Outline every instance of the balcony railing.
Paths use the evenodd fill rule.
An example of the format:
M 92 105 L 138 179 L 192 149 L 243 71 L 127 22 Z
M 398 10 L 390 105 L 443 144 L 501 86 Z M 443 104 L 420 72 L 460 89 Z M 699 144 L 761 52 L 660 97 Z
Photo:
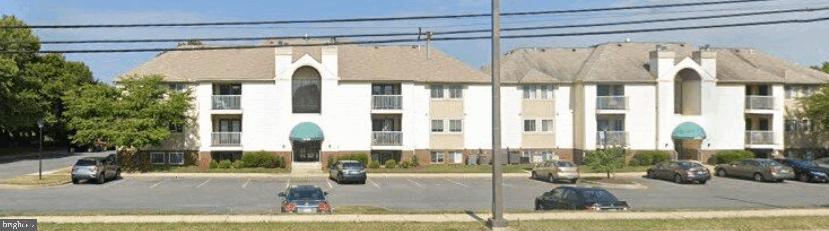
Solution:
M 627 96 L 597 96 L 596 109 L 599 110 L 623 110 L 627 109 Z
M 759 131 L 753 130 L 755 131 L 746 131 L 745 143 L 748 145 L 771 145 L 775 144 L 775 132 L 771 131 Z
M 212 95 L 212 109 L 217 110 L 236 110 L 241 109 L 241 95 Z
M 766 110 L 773 110 L 774 108 L 774 98 L 775 97 L 771 96 L 749 95 L 747 97 L 746 95 L 745 109 Z
M 215 146 L 227 146 L 231 147 L 236 146 L 240 146 L 241 142 L 241 132 L 213 132 L 212 135 L 212 145 Z
M 598 131 L 596 134 L 596 144 L 601 147 L 625 146 L 627 145 L 627 131 Z
M 402 109 L 402 95 L 372 95 L 372 109 L 379 110 L 397 110 Z
M 385 146 L 397 146 L 402 145 L 402 131 L 372 131 L 372 145 Z

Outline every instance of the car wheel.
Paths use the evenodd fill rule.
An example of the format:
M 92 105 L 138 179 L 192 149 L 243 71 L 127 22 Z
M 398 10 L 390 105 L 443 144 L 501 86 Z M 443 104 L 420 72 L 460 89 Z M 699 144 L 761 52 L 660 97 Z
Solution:
M 72 178 L 72 183 L 75 184 L 79 184 L 79 180 L 75 178 Z
M 534 205 L 536 211 L 538 211 L 542 210 L 542 207 L 539 205 L 541 204 L 536 201 L 535 203 L 535 207 Z
M 343 180 L 343 176 L 340 174 L 337 175 L 337 179 L 336 181 L 338 184 L 342 184 Z
M 810 177 L 809 175 L 804 173 L 799 176 L 799 180 L 803 182 L 810 182 Z
M 578 179 L 571 179 L 570 182 L 572 184 L 576 184 Z
M 548 182 L 552 183 L 556 182 L 556 180 L 551 173 L 549 176 L 548 174 Z
M 96 178 L 98 184 L 102 184 L 105 183 L 106 179 L 105 178 L 105 174 L 101 173 L 103 174 L 99 174 Z
M 754 176 L 754 180 L 758 182 L 763 182 L 764 180 L 762 174 L 758 173 L 755 173 Z
M 707 181 L 706 180 L 705 180 L 698 181 L 700 182 L 698 183 L 703 185 L 707 183 Z
M 650 171 L 647 171 L 646 177 L 652 179 L 656 178 L 655 177 L 652 171 L 648 170 Z
M 727 175 L 726 171 L 722 169 L 718 169 L 720 170 L 717 170 L 717 175 L 721 177 L 726 177 Z
M 119 168 L 117 171 L 116 169 L 115 179 L 121 179 L 121 173 Z
M 535 171 L 532 171 L 531 174 L 531 179 L 537 179 L 537 175 Z
M 678 184 L 682 184 L 683 182 L 682 178 L 679 174 L 675 174 L 674 177 L 674 182 Z

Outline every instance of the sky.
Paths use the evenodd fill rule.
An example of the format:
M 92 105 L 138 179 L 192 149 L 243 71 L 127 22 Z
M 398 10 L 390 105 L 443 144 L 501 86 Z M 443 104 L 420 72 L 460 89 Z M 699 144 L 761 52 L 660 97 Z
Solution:
M 16 16 L 29 24 L 109 24 L 277 20 L 312 19 L 487 13 L 490 9 L 490 0 L 316 0 L 296 1 L 274 0 L 225 1 L 211 0 L 151 0 L 129 1 L 91 0 L 0 0 L 0 14 Z M 752 47 L 805 66 L 815 65 L 829 60 L 829 49 L 826 42 L 829 37 L 829 21 L 814 23 L 631 34 L 503 40 L 502 52 L 525 47 L 583 47 L 603 43 L 630 40 L 634 42 L 687 42 L 695 46 L 709 44 L 713 47 Z M 273 25 L 257 26 L 229 26 L 194 28 L 182 27 L 160 28 L 78 29 L 59 30 L 53 29 L 38 29 L 34 32 L 42 40 L 123 39 L 278 36 L 301 35 L 322 35 L 360 33 L 417 32 L 419 28 L 435 32 L 465 29 L 484 29 L 490 26 L 489 18 L 393 22 L 375 22 L 340 24 Z M 829 6 L 829 0 L 775 0 L 758 3 L 747 3 L 713 6 L 655 9 L 618 12 L 586 13 L 503 18 L 503 27 L 514 27 L 621 21 L 701 15 L 725 14 L 754 11 Z M 692 0 L 502 0 L 502 12 L 573 9 L 688 2 Z M 147 61 L 158 53 L 67 54 L 67 59 L 86 62 L 97 79 L 109 83 L 117 76 Z M 556 33 L 717 24 L 826 16 L 829 11 L 781 15 L 605 27 L 562 29 L 520 33 Z M 490 62 L 490 42 L 486 40 L 470 41 L 435 42 L 434 46 L 476 68 Z M 43 50 L 160 47 L 176 47 L 175 43 L 140 44 L 43 45 Z M 218 45 L 250 44 L 243 42 L 212 42 Z

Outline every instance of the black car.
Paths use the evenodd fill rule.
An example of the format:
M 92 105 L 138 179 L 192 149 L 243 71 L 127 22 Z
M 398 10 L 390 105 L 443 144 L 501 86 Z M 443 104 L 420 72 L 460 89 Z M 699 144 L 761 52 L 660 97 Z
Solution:
M 629 207 L 626 201 L 619 201 L 614 195 L 602 188 L 565 186 L 561 186 L 543 194 L 535 199 L 535 210 L 549 210 L 553 209 L 560 210 L 573 210 L 614 211 L 627 211 Z
M 113 154 L 106 157 L 87 157 L 77 160 L 71 171 L 71 179 L 74 184 L 78 184 L 82 180 L 93 181 L 96 183 L 101 184 L 111 179 L 116 179 L 120 178 L 120 168 L 116 162 L 115 154 Z
M 357 182 L 364 185 L 367 179 L 366 171 L 366 167 L 360 162 L 353 160 L 339 160 L 332 164 L 329 168 L 329 178 L 335 180 L 336 182 L 341 184 L 347 182 Z
M 679 184 L 689 182 L 697 182 L 701 184 L 705 184 L 711 178 L 711 174 L 709 170 L 701 164 L 693 161 L 681 160 L 676 161 L 667 161 L 658 163 L 647 170 L 647 178 L 671 180 Z
M 791 167 L 794 171 L 795 175 L 795 179 L 804 182 L 818 182 L 822 183 L 829 182 L 829 168 L 821 167 L 817 164 L 812 161 L 805 160 L 785 159 L 776 159 L 776 161 L 784 165 Z
M 333 212 L 333 209 L 326 199 L 325 197 L 328 193 L 322 191 L 320 187 L 313 185 L 292 185 L 284 192 L 279 193 L 279 197 L 283 198 L 281 205 L 281 211 L 284 213 L 329 213 Z

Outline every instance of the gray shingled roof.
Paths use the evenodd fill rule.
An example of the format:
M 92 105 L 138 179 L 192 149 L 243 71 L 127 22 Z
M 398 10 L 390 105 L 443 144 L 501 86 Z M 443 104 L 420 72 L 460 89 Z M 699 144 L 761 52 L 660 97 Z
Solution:
M 540 77 L 547 77 L 549 83 L 580 81 L 588 82 L 653 82 L 657 78 L 649 72 L 649 53 L 659 45 L 664 46 L 666 50 L 675 52 L 677 62 L 688 57 L 697 49 L 686 43 L 626 43 L 608 43 L 585 48 L 529 48 L 513 50 L 502 58 L 502 75 L 505 82 L 522 83 L 536 82 Z M 794 84 L 821 84 L 829 82 L 829 75 L 812 69 L 800 66 L 753 49 L 723 48 L 712 48 L 711 50 L 717 52 L 717 77 L 719 82 L 725 83 L 772 82 Z M 488 73 L 489 67 L 484 66 L 483 70 Z

